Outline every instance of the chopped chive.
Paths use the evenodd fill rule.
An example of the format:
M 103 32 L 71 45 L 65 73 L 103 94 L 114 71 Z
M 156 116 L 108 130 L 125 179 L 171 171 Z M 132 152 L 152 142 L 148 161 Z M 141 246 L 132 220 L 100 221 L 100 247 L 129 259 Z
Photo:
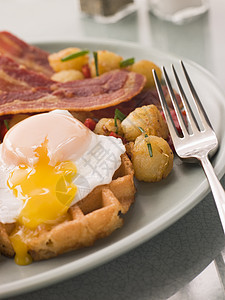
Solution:
M 9 127 L 9 126 L 8 122 L 5 118 L 4 123 L 4 124 L 7 130 L 11 129 Z
M 96 76 L 99 76 L 98 63 L 98 53 L 97 52 L 93 52 L 95 65 L 96 72 Z
M 147 143 L 147 145 L 150 157 L 154 156 L 153 155 L 151 143 Z
M 154 156 L 153 155 L 151 143 L 147 143 L 147 145 L 150 157 Z M 145 133 L 145 138 L 149 137 L 148 136 L 148 135 L 144 130 L 142 127 L 138 127 L 139 130 L 143 133 Z
M 118 129 L 117 118 L 115 114 L 114 118 L 114 122 L 116 129 L 116 134 L 118 134 Z
M 138 128 L 143 134 L 145 132 L 142 127 L 138 127 Z
M 83 51 L 76 52 L 62 58 L 61 59 L 62 62 L 64 62 L 78 57 L 83 56 L 89 53 L 89 50 L 81 50 Z
M 115 109 L 114 122 L 116 129 L 116 133 L 118 133 L 118 128 L 117 119 L 118 119 L 122 122 L 126 117 L 119 109 Z
M 115 109 L 115 118 L 120 120 L 122 122 L 126 117 L 119 109 Z
M 131 57 L 133 58 L 129 58 L 120 62 L 120 67 L 123 68 L 128 66 L 134 64 L 135 60 L 135 58 Z

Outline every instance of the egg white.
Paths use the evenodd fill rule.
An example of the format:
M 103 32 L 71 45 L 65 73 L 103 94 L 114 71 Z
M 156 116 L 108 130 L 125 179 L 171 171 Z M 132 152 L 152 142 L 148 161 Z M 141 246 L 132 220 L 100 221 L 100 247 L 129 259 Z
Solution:
M 72 205 L 84 198 L 86 196 L 97 186 L 110 183 L 115 172 L 121 164 L 121 154 L 125 153 L 125 148 L 121 140 L 110 136 L 97 135 L 91 132 L 91 140 L 88 148 L 79 159 L 75 160 L 71 156 L 66 159 L 73 162 L 77 169 L 77 174 L 73 182 L 77 187 L 78 189 L 75 197 L 71 204 Z M 13 167 L 8 166 L 4 164 L 1 154 L 2 148 L 2 143 L 0 147 L 0 222 L 5 223 L 12 223 L 16 221 L 24 204 L 22 200 L 16 198 L 8 187 L 7 182 L 9 174 Z M 57 110 L 50 113 L 61 113 L 66 115 L 70 114 L 66 111 L 61 111 Z

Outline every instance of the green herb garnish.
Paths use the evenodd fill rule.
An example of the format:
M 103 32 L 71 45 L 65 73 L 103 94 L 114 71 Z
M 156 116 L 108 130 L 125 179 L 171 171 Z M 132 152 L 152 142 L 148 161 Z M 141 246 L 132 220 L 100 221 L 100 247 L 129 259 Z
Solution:
M 147 145 L 150 157 L 154 156 L 153 155 L 151 143 L 148 142 Z M 145 133 L 145 138 L 149 136 L 147 134 L 142 127 L 138 127 L 139 130 L 143 133 Z
M 83 51 L 76 52 L 62 58 L 61 59 L 62 62 L 64 62 L 78 57 L 83 56 L 89 53 L 89 50 L 81 50 Z
M 138 127 L 138 128 L 142 133 L 146 133 L 145 132 L 142 127 Z
M 150 157 L 154 156 L 153 155 L 151 143 L 147 143 L 147 145 Z
M 116 134 L 118 134 L 118 127 L 116 115 L 114 117 L 114 124 L 116 128 Z
M 120 67 L 123 68 L 128 66 L 134 64 L 135 60 L 135 58 L 131 57 L 133 58 L 129 58 L 120 62 Z
M 95 66 L 96 72 L 96 76 L 99 76 L 98 63 L 98 53 L 97 52 L 93 52 Z
M 118 128 L 117 119 L 118 119 L 122 122 L 126 117 L 119 109 L 115 109 L 114 122 L 116 129 L 116 133 L 118 133 Z
M 120 110 L 116 108 L 115 111 L 115 115 L 116 119 L 118 119 L 122 122 L 126 117 Z
M 11 129 L 9 127 L 8 121 L 5 119 L 4 120 L 4 124 L 7 130 Z

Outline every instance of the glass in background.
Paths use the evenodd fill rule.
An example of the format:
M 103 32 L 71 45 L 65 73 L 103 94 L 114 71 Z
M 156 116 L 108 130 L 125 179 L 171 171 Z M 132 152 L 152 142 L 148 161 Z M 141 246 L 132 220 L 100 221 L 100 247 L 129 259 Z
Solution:
M 207 12 L 209 8 L 208 0 L 149 0 L 150 2 L 150 9 L 152 13 L 161 19 L 168 21 L 170 21 L 177 24 L 182 24 L 186 22 L 189 22 L 201 15 Z
M 94 18 L 97 22 L 106 24 L 109 23 L 115 23 L 130 14 L 136 11 L 136 6 L 134 2 L 134 0 L 80 0 L 80 6 L 81 12 L 89 16 Z

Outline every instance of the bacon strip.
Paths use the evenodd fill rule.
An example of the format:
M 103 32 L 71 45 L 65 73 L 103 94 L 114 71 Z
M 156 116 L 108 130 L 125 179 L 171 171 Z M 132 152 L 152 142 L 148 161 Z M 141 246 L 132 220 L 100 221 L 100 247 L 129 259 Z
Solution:
M 116 105 L 129 100 L 139 93 L 143 89 L 145 82 L 145 77 L 139 74 L 122 70 L 117 70 L 106 73 L 99 77 L 65 83 L 59 83 L 51 80 L 45 76 L 29 70 L 19 65 L 8 57 L 2 55 L 0 58 L 0 115 L 23 113 L 30 112 L 28 113 L 42 112 L 57 109 L 66 109 L 72 111 L 92 111 Z
M 15 36 L 8 32 L 2 31 L 0 34 L 0 53 L 6 55 L 11 58 L 15 60 L 17 63 L 25 66 L 29 69 L 38 72 L 42 73 L 49 77 L 54 73 L 48 62 L 48 57 L 49 53 L 38 48 L 33 46 L 29 45 Z
M 126 102 L 123 102 L 115 106 L 110 106 L 110 107 L 91 112 L 83 114 L 85 119 L 86 118 L 94 118 L 98 119 L 105 118 L 114 118 L 116 108 L 118 109 L 126 116 L 138 107 L 139 107 L 152 104 L 156 106 L 159 110 L 162 110 L 158 94 L 156 88 L 152 88 L 154 89 L 147 89 L 143 90 L 129 101 L 129 105 L 128 106 Z M 166 86 L 162 86 L 163 92 L 166 99 L 168 105 L 170 109 L 174 109 L 170 98 L 169 92 Z M 175 91 L 174 92 L 180 107 L 182 108 L 182 102 L 179 94 Z M 81 113 L 79 118 L 83 119 Z

